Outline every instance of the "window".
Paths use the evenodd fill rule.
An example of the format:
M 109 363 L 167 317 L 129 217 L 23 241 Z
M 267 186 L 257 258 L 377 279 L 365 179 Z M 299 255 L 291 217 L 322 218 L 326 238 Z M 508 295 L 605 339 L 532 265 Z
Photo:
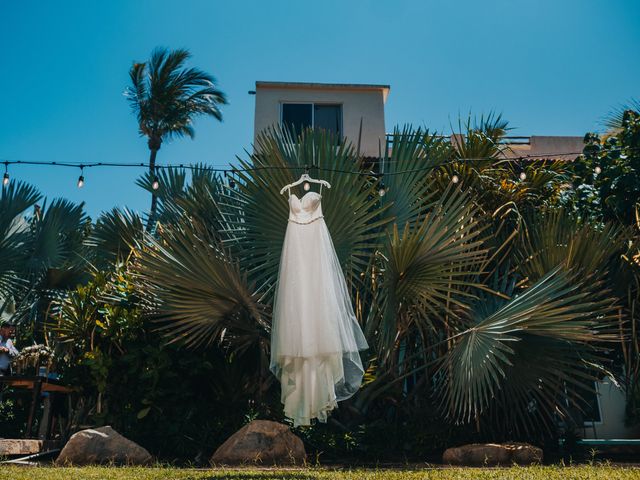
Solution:
M 326 130 L 335 133 L 339 141 L 342 137 L 342 105 L 336 104 L 289 103 L 282 103 L 282 125 L 290 127 L 296 136 L 304 129 L 310 127 Z
M 316 104 L 314 107 L 314 128 L 326 130 L 335 134 L 340 138 L 342 137 L 342 110 L 341 105 L 334 105 Z
M 582 396 L 584 400 L 582 407 L 584 412 L 583 419 L 585 424 L 598 423 L 602 421 L 600 403 L 599 383 L 593 383 L 592 386 L 593 390 L 589 390 L 583 393 Z
M 297 137 L 303 129 L 313 126 L 313 104 L 282 104 L 282 124 L 290 129 Z

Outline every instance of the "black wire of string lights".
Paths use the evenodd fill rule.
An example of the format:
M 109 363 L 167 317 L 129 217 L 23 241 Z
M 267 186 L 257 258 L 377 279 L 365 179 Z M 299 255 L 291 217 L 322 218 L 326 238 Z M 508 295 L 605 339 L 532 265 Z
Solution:
M 514 162 L 520 165 L 519 177 L 522 181 L 526 180 L 526 174 L 520 163 L 529 160 L 542 160 L 581 155 L 583 152 L 559 152 L 557 153 L 529 154 L 516 157 L 456 158 L 449 161 L 417 168 L 379 173 L 356 170 L 347 170 L 323 167 L 316 165 L 278 166 L 261 165 L 250 167 L 211 167 L 203 165 L 179 164 L 154 165 L 152 184 L 154 190 L 159 189 L 159 179 L 156 174 L 157 169 L 181 169 L 217 172 L 223 173 L 226 178 L 228 174 L 264 170 L 305 170 L 313 169 L 321 171 L 344 174 L 369 176 L 375 178 L 387 176 L 424 172 L 455 163 L 479 161 Z M 84 168 L 108 167 L 115 168 L 150 168 L 150 164 L 142 162 L 136 163 L 101 162 L 86 163 L 72 162 L 38 161 L 12 160 L 0 160 L 0 164 L 4 164 L 5 168 L 2 185 L 6 186 L 10 180 L 8 169 L 9 165 L 44 166 L 79 168 L 80 172 L 77 183 L 78 189 L 85 185 Z M 451 179 L 453 183 L 459 183 L 459 177 L 455 172 Z M 594 170 L 596 174 L 602 173 L 600 166 L 596 166 Z M 389 160 L 385 158 L 385 164 Z

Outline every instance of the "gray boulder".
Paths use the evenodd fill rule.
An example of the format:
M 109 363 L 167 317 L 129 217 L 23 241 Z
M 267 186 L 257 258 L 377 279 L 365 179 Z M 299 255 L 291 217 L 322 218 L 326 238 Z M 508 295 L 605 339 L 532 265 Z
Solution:
M 254 420 L 240 429 L 225 441 L 215 452 L 211 459 L 212 464 L 224 464 L 228 465 L 247 464 L 302 464 L 307 456 L 302 440 L 291 432 L 288 426 L 276 422 L 264 420 Z
M 517 464 L 522 465 L 528 465 L 541 463 L 543 458 L 543 452 L 540 448 L 524 443 L 506 443 L 502 444 L 470 444 L 447 449 L 443 455 L 443 463 L 452 465 L 467 466 L 489 466 Z
M 57 464 L 65 464 L 82 465 L 111 463 L 125 465 L 147 465 L 151 463 L 153 458 L 147 450 L 121 435 L 109 426 L 99 428 L 82 430 L 71 436 L 56 460 Z

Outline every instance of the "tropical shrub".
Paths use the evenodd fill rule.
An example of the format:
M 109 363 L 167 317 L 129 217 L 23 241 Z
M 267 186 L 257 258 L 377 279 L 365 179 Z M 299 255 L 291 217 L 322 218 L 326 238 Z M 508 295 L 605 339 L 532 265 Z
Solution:
M 352 146 L 320 132 L 307 131 L 294 139 L 289 132 L 275 129 L 261 135 L 250 158 L 242 161 L 233 186 L 216 176 L 198 176 L 195 184 L 205 178 L 210 186 L 182 189 L 180 195 L 160 197 L 166 211 L 180 214 L 170 216 L 137 257 L 135 268 L 150 314 L 162 322 L 167 331 L 187 345 L 211 344 L 224 347 L 235 359 L 250 351 L 261 357 L 258 386 L 269 379 L 267 355 L 271 305 L 288 208 L 278 190 L 308 168 L 334 186 L 323 197 L 323 210 L 352 292 L 357 314 L 372 347 L 363 355 L 368 365 L 366 385 L 331 420 L 334 425 L 352 429 L 382 415 L 392 399 L 398 409 L 408 408 L 408 398 L 420 397 L 453 423 L 467 424 L 491 437 L 530 437 L 552 431 L 558 415 L 569 415 L 567 405 L 575 405 L 585 378 L 595 379 L 607 370 L 602 345 L 619 340 L 612 332 L 616 299 L 601 286 L 609 264 L 598 255 L 588 264 L 568 264 L 561 254 L 547 258 L 553 249 L 535 238 L 533 226 L 547 216 L 523 207 L 529 197 L 510 199 L 519 214 L 508 221 L 494 213 L 495 199 L 480 193 L 478 186 L 490 176 L 486 162 L 467 164 L 427 131 L 396 131 L 383 171 L 368 171 Z M 482 128 L 475 131 L 472 145 L 458 145 L 459 156 L 475 147 L 485 154 L 496 145 L 497 128 L 484 127 L 487 147 L 482 146 Z M 598 235 L 596 227 L 584 224 L 584 246 L 597 251 L 604 238 L 616 241 L 615 232 Z M 446 182 L 453 165 L 465 165 L 463 180 L 457 185 Z M 574 221 L 568 212 L 556 216 L 571 228 Z M 382 184 L 386 195 L 378 196 Z M 178 171 L 171 179 L 184 176 Z
M 329 424 L 297 429 L 311 451 L 332 459 L 352 455 L 369 458 L 423 458 L 455 441 L 518 439 L 541 442 L 557 434 L 558 423 L 569 423 L 596 379 L 612 374 L 637 395 L 637 285 L 637 236 L 625 227 L 585 213 L 567 192 L 569 168 L 554 161 L 525 164 L 526 180 L 517 179 L 518 167 L 503 160 L 506 123 L 497 115 L 462 124 L 452 143 L 435 132 L 407 127 L 395 131 L 383 158 L 373 164 L 360 157 L 355 147 L 322 131 L 304 131 L 298 136 L 276 128 L 260 134 L 254 150 L 231 175 L 218 175 L 204 165 L 146 173 L 137 183 L 157 197 L 152 228 L 146 232 L 142 216 L 117 208 L 100 216 L 93 225 L 75 206 L 64 204 L 72 219 L 56 221 L 56 208 L 25 215 L 38 195 L 21 184 L 3 194 L 2 208 L 12 214 L 1 217 L 0 258 L 8 258 L 7 266 L 0 265 L 0 284 L 6 298 L 23 298 L 37 316 L 15 315 L 39 338 L 55 348 L 64 380 L 82 387 L 67 415 L 66 432 L 84 425 L 107 423 L 164 458 L 203 461 L 224 438 L 251 418 L 268 418 L 283 421 L 277 382 L 268 369 L 271 313 L 289 207 L 278 190 L 305 171 L 330 181 L 332 188 L 323 192 L 323 211 L 370 349 L 362 353 L 367 372 L 361 390 L 330 416 Z M 39 277 L 23 266 L 29 260 L 18 247 L 37 243 L 34 238 L 64 240 L 62 253 L 45 248 L 56 259 L 40 263 Z M 24 288 L 65 273 L 59 288 Z
M 636 220 L 636 210 L 640 200 L 640 112 L 628 109 L 622 116 L 622 121 L 617 130 L 604 138 L 594 133 L 589 133 L 584 137 L 585 145 L 583 154 L 574 164 L 573 170 L 574 174 L 573 186 L 575 194 L 571 200 L 575 209 L 587 216 L 595 216 L 605 221 L 612 221 L 631 226 Z

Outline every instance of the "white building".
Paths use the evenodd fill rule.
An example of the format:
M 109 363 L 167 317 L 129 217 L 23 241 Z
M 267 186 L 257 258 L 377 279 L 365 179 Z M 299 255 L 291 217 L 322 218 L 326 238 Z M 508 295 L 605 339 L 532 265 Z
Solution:
M 332 131 L 356 145 L 360 144 L 360 152 L 365 156 L 377 157 L 385 147 L 385 123 L 384 106 L 390 90 L 389 85 L 300 83 L 296 82 L 271 82 L 257 81 L 256 88 L 254 138 L 266 128 L 276 125 L 291 125 L 298 131 L 303 128 L 310 127 L 321 128 Z

